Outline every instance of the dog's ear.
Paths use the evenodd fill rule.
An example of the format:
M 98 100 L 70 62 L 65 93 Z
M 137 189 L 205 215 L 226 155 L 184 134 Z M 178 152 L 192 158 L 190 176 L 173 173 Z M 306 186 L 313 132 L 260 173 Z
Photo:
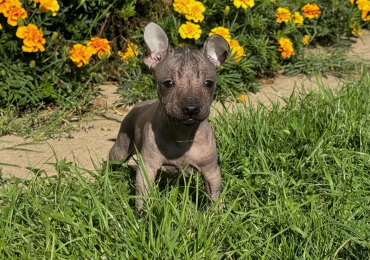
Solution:
M 145 27 L 144 35 L 144 39 L 146 44 L 146 50 L 145 55 L 143 59 L 144 63 L 151 69 L 161 60 L 163 59 L 166 54 L 168 50 L 168 40 L 167 36 L 160 26 L 152 22 Z
M 230 48 L 228 43 L 222 36 L 215 34 L 208 38 L 204 44 L 203 50 L 202 50 L 204 55 L 217 67 L 218 67 L 224 63 L 227 57 Z

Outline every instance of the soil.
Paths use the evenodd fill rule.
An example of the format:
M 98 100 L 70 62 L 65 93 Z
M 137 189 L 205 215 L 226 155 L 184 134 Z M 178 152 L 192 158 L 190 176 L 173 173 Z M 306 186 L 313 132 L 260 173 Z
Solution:
M 79 166 L 90 170 L 94 170 L 94 163 L 99 166 L 101 161 L 105 160 L 114 142 L 120 126 L 120 122 L 128 112 L 131 108 L 119 109 L 115 108 L 113 103 L 121 97 L 116 92 L 118 86 L 112 85 L 102 85 L 100 88 L 101 95 L 93 101 L 93 105 L 98 108 L 105 108 L 104 116 L 95 116 L 82 123 L 79 131 L 72 132 L 72 139 L 63 138 L 58 140 L 54 139 L 47 140 L 37 145 L 30 145 L 22 147 L 31 151 L 19 151 L 6 150 L 0 151 L 0 162 L 3 163 L 18 165 L 20 167 L 0 166 L 0 171 L 4 177 L 16 177 L 30 179 L 33 174 L 26 168 L 31 167 L 43 169 L 50 175 L 56 172 L 54 167 L 48 163 L 54 163 L 56 159 L 53 154 L 53 149 L 60 160 L 65 158 L 67 162 L 73 161 Z M 313 90 L 318 89 L 316 80 L 314 76 L 310 79 L 303 75 L 288 77 L 280 74 L 275 79 L 261 79 L 262 86 L 257 94 L 250 93 L 246 94 L 246 99 L 250 104 L 255 105 L 260 102 L 268 106 L 273 102 L 279 100 L 281 95 L 287 97 L 304 85 L 306 89 Z M 364 31 L 363 37 L 353 44 L 348 55 L 370 60 L 370 31 Z M 9 147 L 14 145 L 32 141 L 18 136 L 10 135 L 0 137 L 0 147 Z M 322 77 L 322 84 L 331 88 L 336 88 L 341 80 L 333 76 Z M 220 104 L 215 104 L 216 108 L 220 108 Z M 113 118 L 117 120 L 106 119 L 108 118 Z

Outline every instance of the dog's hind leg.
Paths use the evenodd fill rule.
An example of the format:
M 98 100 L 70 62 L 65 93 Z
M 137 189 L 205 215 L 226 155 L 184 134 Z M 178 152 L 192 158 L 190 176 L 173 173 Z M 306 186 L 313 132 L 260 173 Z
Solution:
M 134 137 L 131 120 L 130 119 L 130 112 L 126 117 L 122 123 L 115 143 L 111 149 L 109 155 L 109 160 L 112 161 L 127 161 L 132 154 L 133 154 L 134 144 Z

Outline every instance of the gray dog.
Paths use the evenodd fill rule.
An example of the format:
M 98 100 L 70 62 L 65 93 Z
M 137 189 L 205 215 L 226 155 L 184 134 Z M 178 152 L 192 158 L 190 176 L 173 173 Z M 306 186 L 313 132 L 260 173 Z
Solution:
M 122 122 L 117 139 L 110 152 L 109 157 L 110 161 L 117 161 L 126 160 L 135 153 L 136 149 L 140 152 L 145 165 L 149 181 L 153 183 L 159 170 L 166 176 L 177 176 L 183 169 L 187 177 L 193 170 L 201 172 L 204 182 L 206 191 L 210 199 L 210 205 L 219 198 L 221 187 L 221 176 L 217 161 L 217 155 L 215 139 L 211 127 L 206 119 L 210 113 L 210 108 L 216 88 L 216 69 L 225 61 L 230 47 L 221 35 L 213 35 L 207 39 L 202 50 L 198 50 L 188 46 L 181 47 L 173 50 L 169 48 L 168 39 L 164 31 L 156 23 L 150 23 L 145 27 L 144 38 L 146 45 L 146 53 L 143 59 L 145 64 L 152 70 L 157 84 L 158 100 L 152 100 L 139 103 L 129 112 Z M 136 195 L 148 196 L 148 183 L 142 168 L 138 167 L 136 175 Z M 140 210 L 143 205 L 143 200 L 138 199 L 136 203 Z

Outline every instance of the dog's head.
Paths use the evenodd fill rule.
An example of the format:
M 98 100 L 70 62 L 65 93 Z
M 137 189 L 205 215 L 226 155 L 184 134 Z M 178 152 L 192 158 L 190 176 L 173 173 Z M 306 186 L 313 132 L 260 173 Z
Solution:
M 216 69 L 226 60 L 229 49 L 229 45 L 223 37 L 219 35 L 213 35 L 208 38 L 205 43 L 202 50 L 187 46 L 180 47 L 176 49 L 170 49 L 168 43 L 168 39 L 164 31 L 156 23 L 150 23 L 145 27 L 144 37 L 146 45 L 146 52 L 144 58 L 144 62 L 153 72 L 157 86 L 158 96 L 168 115 L 174 119 L 182 122 L 186 125 L 192 125 L 197 124 L 204 120 L 208 117 L 216 86 Z

